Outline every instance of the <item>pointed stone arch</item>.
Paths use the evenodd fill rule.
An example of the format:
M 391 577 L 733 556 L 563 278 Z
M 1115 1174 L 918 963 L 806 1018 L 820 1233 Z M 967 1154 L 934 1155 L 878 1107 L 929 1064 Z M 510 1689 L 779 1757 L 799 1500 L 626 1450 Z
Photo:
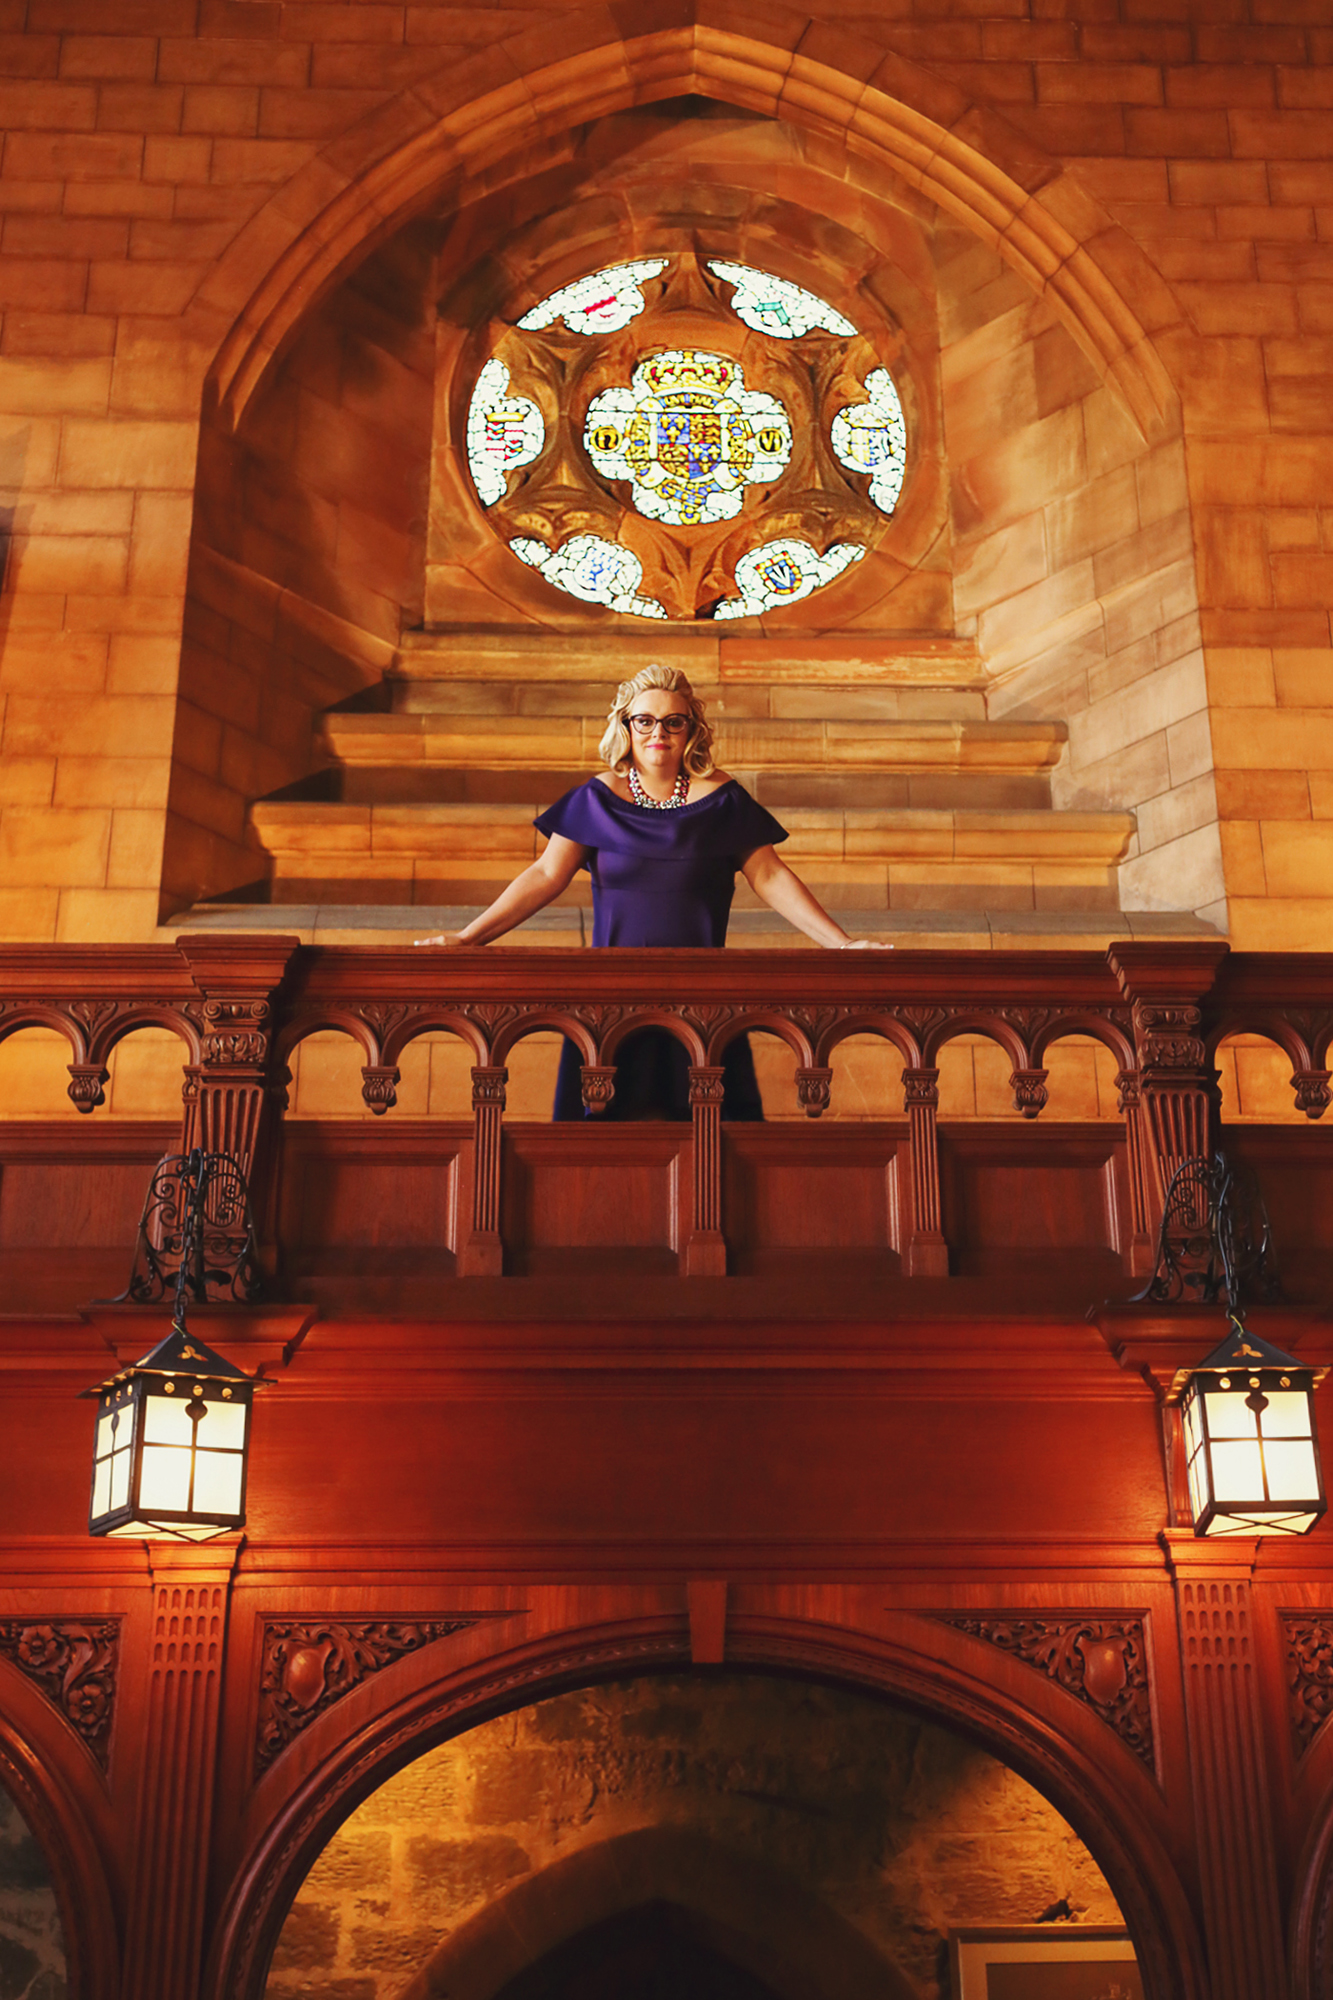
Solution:
M 1177 397 L 1153 336 L 1185 318 L 1170 290 L 1125 232 L 1050 157 L 1031 145 L 998 114 L 972 104 L 952 86 L 866 38 L 828 27 L 780 6 L 752 16 L 721 0 L 661 0 L 645 30 L 642 9 L 589 7 L 497 44 L 464 64 L 448 64 L 369 114 L 324 148 L 254 216 L 202 286 L 194 306 L 213 323 L 227 327 L 208 377 L 207 403 L 233 429 L 259 383 L 308 313 L 347 271 L 413 214 L 451 192 L 463 199 L 470 184 L 551 133 L 644 102 L 695 94 L 781 118 L 837 139 L 926 197 L 993 247 L 1051 307 L 1105 380 L 1114 385 L 1144 438 L 1173 427 Z

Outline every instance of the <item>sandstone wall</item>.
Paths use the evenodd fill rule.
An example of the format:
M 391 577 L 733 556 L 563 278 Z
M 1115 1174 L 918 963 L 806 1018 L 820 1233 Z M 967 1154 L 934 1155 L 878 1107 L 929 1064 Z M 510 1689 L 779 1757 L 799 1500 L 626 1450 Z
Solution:
M 703 1836 L 810 1889 L 899 1968 L 921 2000 L 940 2000 L 947 1990 L 945 1936 L 950 1925 L 1034 1922 L 1061 1899 L 1084 1921 L 1118 1924 L 1119 1912 L 1089 1852 L 1061 1817 L 1018 1775 L 950 1733 L 858 1696 L 781 1680 L 728 1676 L 637 1680 L 552 1699 L 480 1727 L 412 1764 L 351 1816 L 312 1869 L 290 1913 L 271 1967 L 266 2000 L 303 2000 L 316 1993 L 344 2000 L 388 2000 L 400 1994 L 440 1945 L 497 1897 L 559 1859 L 634 1828 L 666 1825 Z
M 182 627 L 199 435 L 209 369 L 240 314 L 302 230 L 355 262 L 385 224 L 373 201 L 342 243 L 328 205 L 450 108 L 455 94 L 512 85 L 531 118 L 535 99 L 516 78 L 540 71 L 543 130 L 566 130 L 611 107 L 602 52 L 650 26 L 640 11 L 460 7 L 367 0 L 0 0 L 0 508 L 9 533 L 0 625 L 0 937 L 143 937 L 158 918 L 173 757 L 197 727 L 180 707 Z M 709 0 L 710 90 L 819 128 L 808 88 L 780 91 L 793 47 L 823 64 L 851 108 L 868 75 L 1019 178 L 1118 283 L 1149 360 L 1179 404 L 1186 506 L 1174 470 L 1150 504 L 1136 491 L 1137 533 L 1156 543 L 1163 575 L 1193 559 L 1202 646 L 1123 680 L 1083 763 L 1166 754 L 1153 843 L 1215 872 L 1218 842 L 1235 942 L 1251 946 L 1318 947 L 1333 913 L 1333 703 L 1329 697 L 1333 532 L 1333 35 L 1325 0 L 889 0 L 872 10 L 753 18 Z M 206 792 L 202 751 L 178 759 L 175 798 Z M 1004 256 L 1016 232 L 977 208 L 976 232 Z M 1158 896 L 1163 864 L 1143 872 L 1144 899 Z M 761 76 L 754 48 L 780 51 Z M 1060 280 L 1034 263 L 1033 288 Z M 1006 617 L 1003 598 L 976 615 Z

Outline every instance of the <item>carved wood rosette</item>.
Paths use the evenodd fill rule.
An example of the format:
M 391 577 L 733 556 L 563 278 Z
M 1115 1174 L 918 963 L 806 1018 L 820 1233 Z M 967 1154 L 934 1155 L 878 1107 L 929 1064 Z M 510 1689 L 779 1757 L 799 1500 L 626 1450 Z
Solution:
M 503 1248 L 500 1228 L 502 1155 L 502 1126 L 509 1070 L 500 1066 L 479 1066 L 472 1069 L 472 1098 L 474 1115 L 472 1224 L 462 1249 L 459 1266 L 462 1276 L 499 1276 L 503 1268 Z
M 1225 1564 L 1183 1532 L 1167 1531 L 1181 1633 L 1188 1736 L 1205 1929 L 1215 2000 L 1287 2000 L 1286 1956 L 1260 1691 L 1254 1654 L 1252 1597 L 1248 1568 L 1240 1562 Z
M 119 1666 L 120 1620 L 106 1618 L 90 1620 L 60 1619 L 42 1622 L 13 1619 L 0 1620 L 0 1655 L 9 1660 L 37 1686 L 81 1738 L 103 1771 L 108 1765 Z
M 237 1548 L 229 1543 L 204 1546 L 151 1545 L 153 1608 L 147 1705 L 142 1734 L 135 1872 L 130 1888 L 122 1991 L 138 2000 L 178 2000 L 197 1991 L 205 1923 L 209 1842 L 217 1764 L 219 1716 L 230 1588 Z
M 1293 1755 L 1299 1761 L 1333 1710 L 1333 1612 L 1311 1612 L 1305 1610 L 1280 1612 L 1284 1644 L 1289 1716 Z
M 477 1620 L 463 1617 L 440 1620 L 414 1620 L 265 1622 L 263 1630 L 255 1756 L 256 1775 L 262 1773 L 303 1730 L 373 1674 L 434 1641 L 469 1628 Z
M 941 1228 L 941 1203 L 937 1125 L 939 1068 L 935 1067 L 905 1067 L 902 1073 L 909 1124 L 909 1147 L 911 1186 L 911 1230 L 906 1253 L 906 1271 L 909 1276 L 944 1277 L 948 1276 L 948 1247 Z
M 693 1125 L 692 1146 L 693 1182 L 692 1223 L 685 1254 L 685 1276 L 726 1276 L 726 1246 L 722 1228 L 722 1172 L 720 1123 L 723 1098 L 724 1069 L 720 1066 L 690 1066 L 689 1089 Z
M 1024 1661 L 1093 1710 L 1149 1768 L 1155 1770 L 1151 1691 L 1144 1619 L 1115 1614 L 1089 1618 L 1017 1618 L 1000 1614 L 978 1617 L 950 1617 L 946 1622 Z

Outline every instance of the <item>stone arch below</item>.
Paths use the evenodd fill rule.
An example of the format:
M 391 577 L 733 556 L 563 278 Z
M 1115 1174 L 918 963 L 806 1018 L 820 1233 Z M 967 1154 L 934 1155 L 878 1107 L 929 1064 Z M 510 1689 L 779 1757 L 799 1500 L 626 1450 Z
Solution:
M 863 1934 L 793 1877 L 701 1835 L 670 1827 L 644 1827 L 591 1843 L 516 1884 L 447 1940 L 404 1991 L 403 2000 L 494 2000 L 583 1934 L 658 1903 L 685 1915 L 694 1936 L 784 2000 L 912 2000 L 912 1988 L 897 1968 L 869 1944 Z

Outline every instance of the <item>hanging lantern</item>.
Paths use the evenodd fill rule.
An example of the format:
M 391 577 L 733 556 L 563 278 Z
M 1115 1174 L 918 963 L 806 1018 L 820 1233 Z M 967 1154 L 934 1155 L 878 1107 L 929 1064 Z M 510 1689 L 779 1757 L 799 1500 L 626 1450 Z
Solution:
M 1307 1533 L 1327 1510 L 1314 1416 L 1314 1390 L 1328 1370 L 1310 1368 L 1248 1331 L 1238 1314 L 1231 1313 L 1228 1337 L 1178 1384 L 1195 1533 L 1199 1537 L 1293 1535 Z
M 254 1382 L 238 1368 L 192 1336 L 179 1313 L 168 1336 L 145 1357 L 85 1395 L 99 1399 L 89 1527 L 94 1536 L 206 1540 L 244 1526 L 247 1457 Z

